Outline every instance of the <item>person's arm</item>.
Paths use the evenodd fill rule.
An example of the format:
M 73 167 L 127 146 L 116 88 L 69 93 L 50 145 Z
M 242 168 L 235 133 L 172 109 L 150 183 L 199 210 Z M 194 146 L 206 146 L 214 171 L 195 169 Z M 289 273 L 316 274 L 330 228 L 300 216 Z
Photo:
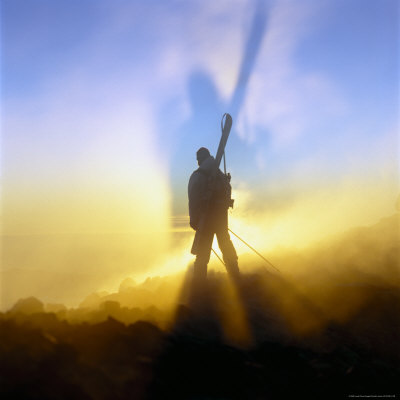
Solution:
M 190 225 L 194 230 L 197 230 L 200 218 L 202 203 L 202 183 L 203 185 L 201 174 L 195 171 L 191 176 L 189 181 L 188 188 L 189 209 Z

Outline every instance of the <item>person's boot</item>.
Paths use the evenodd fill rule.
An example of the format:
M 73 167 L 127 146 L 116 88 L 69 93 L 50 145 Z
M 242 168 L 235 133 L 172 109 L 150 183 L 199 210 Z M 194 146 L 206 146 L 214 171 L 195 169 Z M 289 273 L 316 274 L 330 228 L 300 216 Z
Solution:
M 237 260 L 230 260 L 226 262 L 226 265 L 227 271 L 235 283 L 239 283 L 240 281 L 240 273 Z

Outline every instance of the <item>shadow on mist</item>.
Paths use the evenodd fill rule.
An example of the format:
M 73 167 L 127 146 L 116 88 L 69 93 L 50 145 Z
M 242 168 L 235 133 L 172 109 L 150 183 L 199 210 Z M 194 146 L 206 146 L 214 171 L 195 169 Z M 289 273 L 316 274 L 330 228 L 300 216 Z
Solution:
M 170 155 L 170 186 L 172 190 L 172 215 L 180 215 L 187 207 L 187 194 L 186 187 L 190 171 L 196 166 L 195 152 L 201 147 L 208 147 L 213 155 L 218 145 L 220 134 L 220 121 L 223 114 L 228 111 L 236 122 L 244 102 L 250 78 L 256 62 L 266 32 L 267 22 L 267 7 L 264 0 L 255 0 L 255 7 L 248 35 L 245 41 L 236 81 L 230 100 L 224 100 L 222 95 L 218 90 L 217 84 L 211 74 L 203 68 L 194 68 L 189 75 L 187 85 L 187 95 L 189 103 L 190 117 L 179 127 L 171 125 L 169 129 L 174 132 L 170 139 L 169 151 Z M 228 144 L 230 160 L 238 165 L 245 165 L 250 171 L 255 168 L 255 148 L 239 137 L 236 124 L 234 124 L 231 134 L 231 138 Z M 174 109 L 173 105 L 169 104 L 160 114 L 160 122 L 164 130 L 165 125 Z

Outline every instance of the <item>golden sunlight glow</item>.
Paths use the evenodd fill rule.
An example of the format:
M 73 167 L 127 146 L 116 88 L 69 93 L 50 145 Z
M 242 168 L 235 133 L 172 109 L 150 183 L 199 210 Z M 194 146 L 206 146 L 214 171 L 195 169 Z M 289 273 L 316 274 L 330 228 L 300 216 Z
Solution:
M 236 189 L 233 194 L 237 208 L 232 211 L 230 217 L 230 226 L 232 230 L 259 250 L 268 252 L 282 248 L 304 248 L 343 232 L 355 226 L 367 225 L 375 222 L 385 215 L 391 215 L 395 211 L 396 187 L 392 182 L 381 182 L 379 186 L 375 182 L 360 179 L 360 181 L 350 180 L 337 185 L 319 187 L 302 194 L 298 194 L 294 202 L 288 207 L 276 211 L 268 209 L 268 198 L 258 205 L 262 211 L 257 211 L 250 204 L 252 193 L 244 189 Z M 245 245 L 233 237 L 239 253 L 247 253 L 248 249 Z

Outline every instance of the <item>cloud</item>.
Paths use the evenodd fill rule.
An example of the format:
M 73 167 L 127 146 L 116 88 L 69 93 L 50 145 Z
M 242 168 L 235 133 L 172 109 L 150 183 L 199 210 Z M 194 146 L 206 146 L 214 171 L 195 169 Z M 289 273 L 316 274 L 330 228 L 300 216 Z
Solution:
M 346 102 L 337 85 L 330 76 L 321 71 L 305 71 L 296 60 L 296 54 L 299 50 L 302 43 L 309 35 L 314 35 L 318 32 L 320 15 L 327 12 L 325 5 L 317 5 L 313 2 L 303 3 L 297 3 L 289 1 L 275 2 L 270 11 L 266 34 L 256 67 L 250 81 L 244 112 L 252 127 L 260 126 L 273 138 L 272 145 L 280 147 L 290 145 L 301 137 L 305 136 L 314 130 L 315 121 L 342 115 L 346 110 Z M 254 133 L 245 134 L 248 141 Z

